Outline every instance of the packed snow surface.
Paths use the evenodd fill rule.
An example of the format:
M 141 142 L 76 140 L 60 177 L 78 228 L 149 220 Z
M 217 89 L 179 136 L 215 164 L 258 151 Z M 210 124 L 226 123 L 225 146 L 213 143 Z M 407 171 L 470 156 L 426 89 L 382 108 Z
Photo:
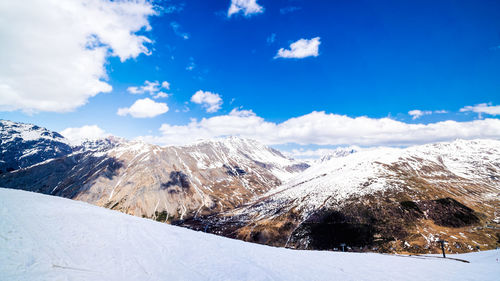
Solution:
M 469 263 L 435 257 L 413 257 L 363 253 L 345 253 L 321 251 L 302 251 L 271 247 L 238 241 L 168 225 L 128 215 L 76 201 L 34 193 L 0 188 L 0 280 L 455 280 L 497 280 L 500 275 L 500 250 L 451 256 L 470 261 Z

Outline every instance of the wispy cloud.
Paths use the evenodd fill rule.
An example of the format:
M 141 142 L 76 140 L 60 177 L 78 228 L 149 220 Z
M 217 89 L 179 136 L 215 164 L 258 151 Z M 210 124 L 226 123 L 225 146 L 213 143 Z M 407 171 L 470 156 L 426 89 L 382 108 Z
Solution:
M 184 10 L 185 3 L 180 3 L 178 4 L 173 4 L 163 7 L 160 8 L 163 13 L 168 14 L 179 13 Z
M 161 91 L 163 89 L 169 90 L 170 88 L 170 84 L 168 81 L 164 81 L 160 84 L 161 83 L 157 81 L 151 82 L 146 80 L 143 86 L 132 86 L 127 88 L 127 91 L 132 94 L 141 94 L 148 93 L 156 99 L 160 98 L 164 98 L 169 96 L 168 94 Z
M 176 22 L 171 22 L 170 25 L 172 28 L 175 34 L 180 37 L 186 40 L 190 38 L 190 35 L 188 33 L 180 31 L 181 27 L 180 24 Z
M 266 40 L 267 44 L 269 44 L 269 45 L 275 42 L 276 38 L 276 34 L 274 33 L 273 33 L 267 37 Z
M 189 60 L 187 67 L 186 65 L 186 70 L 191 71 L 195 69 L 196 65 L 195 61 L 194 63 L 194 58 L 190 57 Z
M 460 109 L 460 112 L 473 112 L 478 113 L 480 118 L 482 118 L 482 114 L 495 115 L 500 115 L 500 106 L 495 106 L 490 103 L 483 103 L 472 106 L 466 106 Z
M 160 83 L 157 81 L 151 82 L 146 80 L 143 86 L 132 86 L 127 88 L 127 91 L 132 94 L 139 94 L 150 93 L 154 93 L 160 90 Z
M 301 9 L 302 9 L 301 7 L 293 6 L 290 6 L 286 7 L 280 9 L 280 14 L 285 14 L 300 10 Z
M 285 49 L 283 48 L 279 49 L 275 57 L 273 58 L 296 58 L 300 59 L 312 56 L 316 58 L 319 54 L 320 37 L 316 37 L 311 39 L 301 39 L 293 43 L 291 43 L 289 49 Z
M 448 111 L 444 110 L 437 110 L 433 111 L 425 110 L 412 110 L 407 113 L 411 116 L 412 116 L 412 119 L 415 120 L 425 115 L 430 115 L 434 113 L 437 114 L 441 114 L 448 113 Z
M 231 3 L 227 13 L 227 17 L 230 17 L 235 14 L 242 13 L 243 13 L 244 16 L 248 17 L 252 15 L 262 13 L 264 12 L 264 8 L 256 2 L 258 1 L 256 0 L 231 0 Z

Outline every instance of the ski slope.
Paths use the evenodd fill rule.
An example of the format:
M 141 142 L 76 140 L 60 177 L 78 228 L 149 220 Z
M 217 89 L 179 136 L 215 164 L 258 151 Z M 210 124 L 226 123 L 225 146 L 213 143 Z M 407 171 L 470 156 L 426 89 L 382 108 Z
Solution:
M 497 280 L 500 275 L 500 250 L 454 256 L 471 262 L 467 263 L 433 257 L 407 257 L 377 254 L 312 251 L 301 251 L 271 247 L 238 241 L 147 220 L 72 200 L 23 191 L 0 188 L 0 280 L 455 280 Z

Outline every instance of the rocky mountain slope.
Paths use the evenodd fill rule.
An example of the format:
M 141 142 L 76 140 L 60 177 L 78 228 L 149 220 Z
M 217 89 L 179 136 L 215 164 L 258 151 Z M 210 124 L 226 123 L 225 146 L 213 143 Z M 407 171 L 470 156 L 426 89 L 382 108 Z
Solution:
M 62 156 L 71 153 L 72 149 L 66 139 L 58 133 L 30 124 L 18 123 L 5 120 L 0 120 L 0 174 L 26 167 L 53 158 Z
M 408 252 L 425 253 L 438 251 L 437 238 L 448 240 L 447 249 L 453 252 L 464 252 L 479 249 L 491 249 L 500 245 L 500 141 L 486 140 L 465 141 L 458 140 L 450 143 L 441 143 L 412 147 L 406 149 L 382 148 L 358 152 L 342 157 L 332 158 L 310 168 L 278 187 L 260 196 L 245 206 L 226 212 L 183 222 L 187 226 L 245 240 L 272 245 L 304 249 L 334 249 L 345 243 L 350 249 L 390 252 Z
M 131 142 L 114 138 L 85 142 L 80 147 L 74 147 L 72 153 L 55 158 L 24 168 L 0 175 L 0 186 L 10 188 L 21 189 L 70 198 L 83 201 L 132 214 L 162 221 L 168 221 L 228 210 L 248 202 L 250 198 L 260 195 L 281 184 L 290 177 L 308 167 L 307 165 L 288 158 L 278 152 L 255 141 L 237 138 L 203 141 L 193 145 L 178 147 L 162 147 L 135 141 Z

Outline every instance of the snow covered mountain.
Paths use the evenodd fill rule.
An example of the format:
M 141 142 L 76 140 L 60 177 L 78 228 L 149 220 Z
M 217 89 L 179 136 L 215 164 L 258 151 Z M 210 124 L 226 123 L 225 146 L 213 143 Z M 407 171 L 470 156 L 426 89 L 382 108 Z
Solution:
M 342 243 L 358 250 L 412 252 L 423 253 L 438 251 L 437 238 L 448 240 L 448 251 L 464 252 L 476 249 L 491 249 L 500 245 L 500 141 L 488 140 L 459 140 L 449 143 L 440 143 L 400 149 L 394 148 L 382 148 L 357 152 L 343 157 L 334 157 L 308 169 L 281 185 L 260 196 L 245 206 L 223 213 L 186 222 L 190 227 L 207 229 L 212 232 L 244 240 L 279 246 L 306 249 L 326 249 L 339 248 Z
M 30 124 L 18 123 L 5 120 L 0 120 L 0 174 L 11 171 L 30 166 L 37 163 L 53 158 L 62 156 L 71 153 L 72 149 L 66 139 L 58 133 Z
M 335 158 L 344 157 L 352 154 L 357 152 L 361 150 L 359 147 L 355 146 L 351 146 L 347 147 L 340 147 L 330 151 L 330 152 L 324 155 L 319 159 L 315 162 L 325 162 L 331 160 Z
M 246 203 L 249 199 L 266 192 L 282 183 L 290 177 L 309 166 L 285 157 L 279 152 L 255 141 L 231 137 L 226 139 L 202 141 L 193 145 L 178 147 L 162 147 L 137 141 L 129 141 L 113 138 L 86 142 L 74 148 L 72 153 L 45 161 L 32 166 L 0 175 L 0 186 L 5 187 L 33 191 L 70 198 L 121 211 L 138 216 L 151 218 L 163 221 L 182 219 L 203 214 L 224 211 Z
M 72 200 L 17 190 L 0 189 L 0 280 L 191 280 L 399 280 L 498 280 L 500 273 L 498 262 L 500 250 L 449 256 L 469 263 L 432 256 L 398 256 L 369 253 L 349 253 L 318 251 L 298 251 L 253 244 L 181 228 L 123 214 Z
M 253 242 L 303 249 L 333 249 L 344 243 L 358 251 L 406 252 L 419 253 L 438 252 L 436 238 L 447 239 L 449 251 L 463 252 L 500 246 L 500 141 L 488 140 L 463 140 L 412 147 L 404 149 L 390 148 L 361 149 L 352 147 L 342 148 L 314 163 L 312 167 L 302 162 L 288 158 L 278 151 L 252 140 L 231 137 L 204 141 L 185 146 L 162 147 L 138 141 L 129 141 L 114 137 L 84 142 L 71 148 L 61 135 L 33 125 L 2 121 L 0 130 L 2 158 L 0 158 L 0 187 L 27 190 L 74 199 L 135 215 Z

